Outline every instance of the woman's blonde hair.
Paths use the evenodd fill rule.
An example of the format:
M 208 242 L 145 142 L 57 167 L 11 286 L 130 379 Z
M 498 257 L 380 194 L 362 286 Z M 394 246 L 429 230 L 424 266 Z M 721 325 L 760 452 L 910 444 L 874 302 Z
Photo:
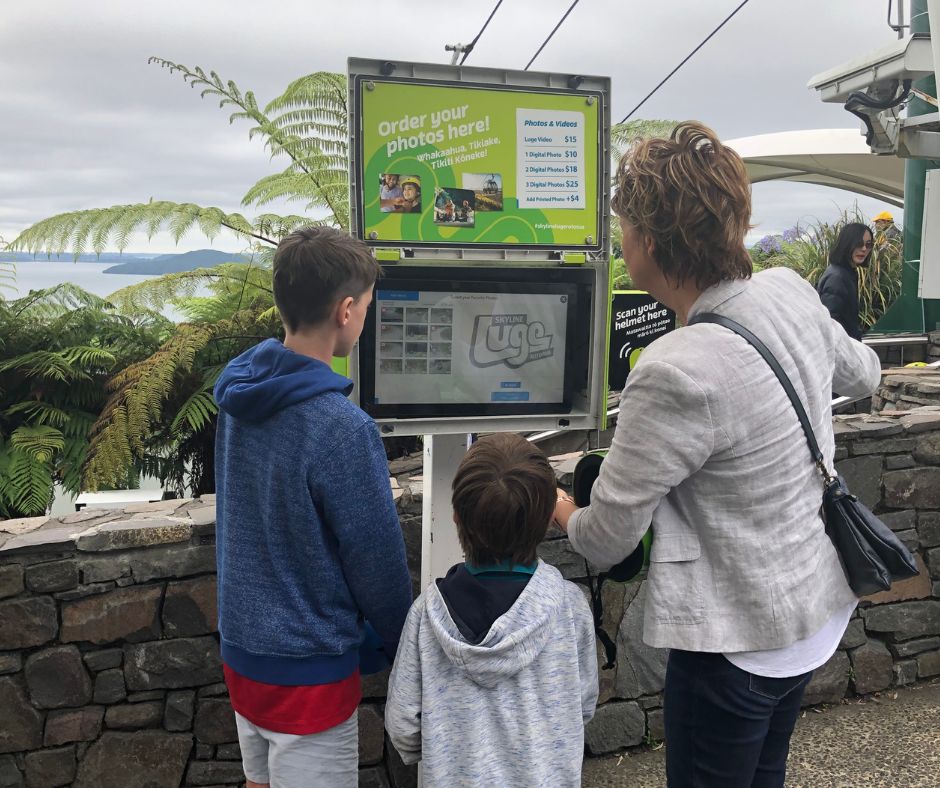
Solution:
M 653 257 L 664 275 L 681 284 L 690 279 L 702 290 L 721 281 L 749 278 L 752 272 L 751 258 L 744 246 L 744 238 L 750 227 L 751 202 L 750 185 L 743 162 L 738 154 L 722 144 L 711 129 L 695 121 L 679 123 L 668 139 L 661 138 L 645 139 L 633 146 L 621 159 L 617 173 L 617 190 L 612 200 L 612 208 L 616 214 L 654 242 Z

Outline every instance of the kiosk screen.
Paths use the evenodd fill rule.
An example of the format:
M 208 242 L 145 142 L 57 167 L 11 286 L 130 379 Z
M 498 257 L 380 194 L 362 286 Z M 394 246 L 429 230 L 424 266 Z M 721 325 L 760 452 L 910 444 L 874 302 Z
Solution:
M 363 409 L 375 417 L 425 417 L 439 415 L 493 415 L 571 411 L 572 372 L 570 363 L 579 292 L 576 284 L 561 282 L 419 280 L 393 281 L 386 277 L 378 283 L 360 344 L 361 396 Z

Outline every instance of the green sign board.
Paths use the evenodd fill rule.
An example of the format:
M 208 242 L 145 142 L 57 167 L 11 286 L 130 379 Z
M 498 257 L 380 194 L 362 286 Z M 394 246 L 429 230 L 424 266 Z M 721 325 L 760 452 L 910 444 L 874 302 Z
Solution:
M 600 248 L 601 95 L 593 93 L 446 84 L 357 76 L 354 89 L 357 112 L 356 161 L 357 234 L 373 245 L 419 247 L 503 247 L 595 250 Z

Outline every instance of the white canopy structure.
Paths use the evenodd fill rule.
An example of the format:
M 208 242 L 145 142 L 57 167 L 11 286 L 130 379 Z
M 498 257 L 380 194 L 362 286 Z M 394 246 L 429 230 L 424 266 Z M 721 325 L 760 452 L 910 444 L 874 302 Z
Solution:
M 892 155 L 874 155 L 858 129 L 822 129 L 784 132 L 760 135 L 726 141 L 744 160 L 752 183 L 782 180 L 817 184 L 842 189 L 881 200 L 903 208 L 904 182 L 904 160 Z

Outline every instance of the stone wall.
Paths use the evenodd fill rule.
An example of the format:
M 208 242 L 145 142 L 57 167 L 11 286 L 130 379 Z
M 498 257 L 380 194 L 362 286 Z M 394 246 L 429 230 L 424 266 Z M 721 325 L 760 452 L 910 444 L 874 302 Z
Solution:
M 882 382 L 871 401 L 871 411 L 878 412 L 909 411 L 927 405 L 940 405 L 940 370 L 920 368 L 890 370 L 885 373 Z
M 133 505 L 120 510 L 87 509 L 60 519 L 35 518 L 0 523 L 0 786 L 105 788 L 133 786 L 214 786 L 238 784 L 243 780 L 233 716 L 222 679 L 216 630 L 213 496 L 200 499 Z M 806 703 L 835 702 L 853 692 L 870 693 L 940 674 L 940 407 L 886 417 L 849 416 L 837 418 L 838 467 L 853 489 L 918 551 L 923 574 L 862 603 L 838 652 L 810 684 Z M 589 753 L 600 754 L 663 738 L 662 698 L 665 652 L 645 647 L 640 638 L 646 584 L 641 580 L 626 584 L 604 585 L 605 628 L 617 637 L 618 659 L 615 668 L 601 672 L 601 705 L 586 734 Z M 401 787 L 416 785 L 416 769 L 403 766 L 384 736 L 381 717 L 388 673 L 364 679 L 360 724 L 360 785 Z M 421 458 L 404 458 L 390 466 L 412 577 L 418 578 L 421 534 Z M 584 563 L 561 540 L 543 544 L 541 554 L 571 579 L 584 581 Z

